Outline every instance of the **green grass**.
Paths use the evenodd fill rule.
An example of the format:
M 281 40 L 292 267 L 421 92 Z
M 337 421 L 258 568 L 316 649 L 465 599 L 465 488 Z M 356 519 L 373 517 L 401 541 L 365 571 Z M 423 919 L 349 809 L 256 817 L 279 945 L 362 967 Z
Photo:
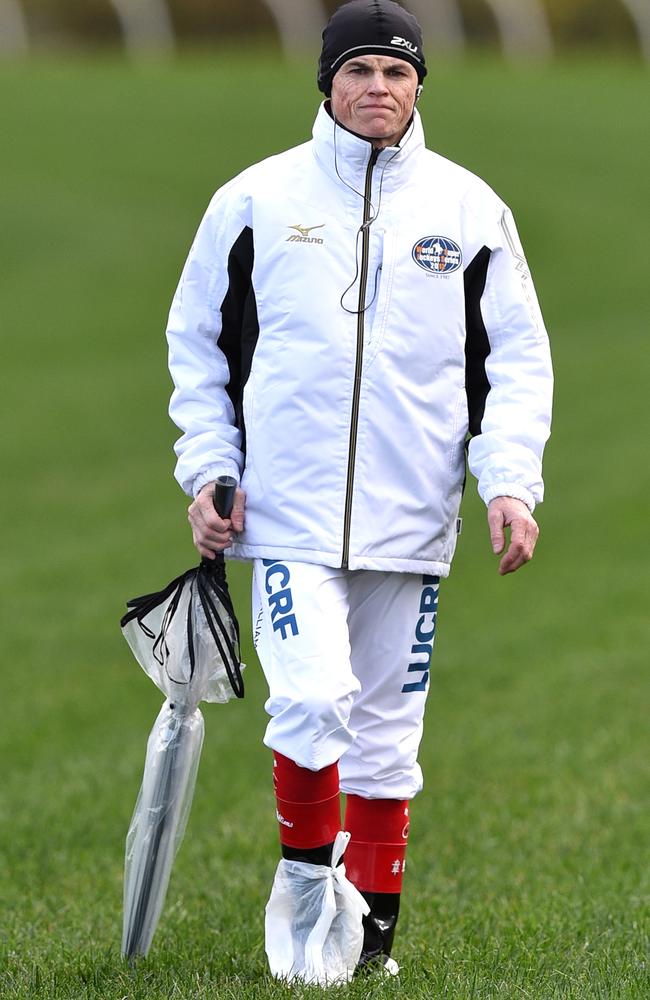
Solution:
M 119 958 L 123 841 L 140 780 L 145 740 L 162 699 L 132 660 L 117 625 L 125 599 L 160 584 L 193 561 L 183 498 L 172 480 L 173 429 L 164 415 L 169 391 L 162 334 L 167 308 L 193 231 L 213 189 L 249 162 L 307 137 L 316 100 L 312 68 L 220 56 L 137 68 L 112 60 L 1 64 L 0 286 L 3 336 L 2 638 L 4 711 L 0 734 L 0 997 L 15 998 L 275 998 L 288 992 L 267 978 L 262 944 L 263 910 L 277 857 L 268 753 L 262 746 L 264 685 L 248 641 L 246 702 L 205 708 L 207 734 L 193 812 L 150 958 L 132 972 Z M 410 867 L 396 953 L 404 969 L 400 983 L 353 984 L 349 997 L 550 998 L 647 998 L 649 989 L 650 819 L 647 570 L 647 320 L 650 292 L 642 224 L 650 156 L 641 136 L 648 73 L 634 64 L 580 61 L 524 71 L 486 60 L 433 67 L 422 104 L 429 144 L 484 176 L 513 205 L 553 339 L 557 379 L 556 423 L 547 458 L 548 501 L 539 511 L 542 535 L 534 564 L 512 578 L 498 579 L 480 504 L 469 489 L 458 559 L 444 592 L 422 757 L 427 788 L 414 806 Z M 233 567 L 230 574 L 245 633 L 248 629 L 247 568 Z

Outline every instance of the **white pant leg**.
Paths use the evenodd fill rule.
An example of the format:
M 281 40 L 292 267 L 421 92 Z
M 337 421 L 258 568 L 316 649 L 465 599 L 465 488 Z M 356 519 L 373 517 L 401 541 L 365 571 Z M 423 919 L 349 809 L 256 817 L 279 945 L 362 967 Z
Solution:
M 352 669 L 362 685 L 350 715 L 350 725 L 358 737 L 341 759 L 339 769 L 342 790 L 366 798 L 410 799 L 422 789 L 422 774 L 417 758 L 422 732 L 426 696 L 429 684 L 429 668 L 434 639 L 438 597 L 438 578 L 407 574 L 358 571 L 349 575 L 350 602 L 349 625 Z
M 264 707 L 271 717 L 264 739 L 266 745 L 288 757 L 302 767 L 319 770 L 337 761 L 353 742 L 356 736 L 349 724 L 353 700 L 360 687 L 351 669 L 348 630 L 348 574 L 344 571 L 312 564 L 270 560 L 255 560 L 253 578 L 253 617 L 255 646 L 269 686 L 269 697 Z

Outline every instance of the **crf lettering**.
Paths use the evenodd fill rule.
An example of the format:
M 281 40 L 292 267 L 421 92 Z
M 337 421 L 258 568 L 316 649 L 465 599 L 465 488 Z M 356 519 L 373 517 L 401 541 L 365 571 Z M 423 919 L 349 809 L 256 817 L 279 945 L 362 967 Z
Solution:
M 267 594 L 272 594 L 276 586 L 271 583 L 273 576 L 280 576 L 281 580 L 279 584 L 280 589 L 288 584 L 290 577 L 289 569 L 284 565 L 277 561 L 263 560 L 263 565 L 268 567 L 265 580 L 265 587 Z
M 403 685 L 402 693 L 422 692 L 426 691 L 429 678 L 429 668 L 435 634 L 438 599 L 438 592 L 439 578 L 431 576 L 423 576 L 424 587 L 421 596 L 419 610 L 420 615 L 415 628 L 415 641 L 411 648 L 411 656 L 424 658 L 410 663 L 407 669 L 409 673 L 420 673 L 420 679 Z
M 289 586 L 290 574 L 288 567 L 277 560 L 263 560 L 263 565 L 267 567 L 265 578 L 265 591 L 269 595 L 268 604 L 271 611 L 271 619 L 274 631 L 280 632 L 282 639 L 286 639 L 289 633 L 293 635 L 298 635 L 299 631 L 295 615 L 291 613 L 293 606 L 292 592 Z

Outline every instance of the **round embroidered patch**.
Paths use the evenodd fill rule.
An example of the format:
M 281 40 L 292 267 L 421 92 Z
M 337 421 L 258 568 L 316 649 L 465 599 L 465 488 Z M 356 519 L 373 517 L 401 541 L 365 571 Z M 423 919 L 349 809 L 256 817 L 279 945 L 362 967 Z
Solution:
M 420 239 L 413 248 L 412 255 L 415 262 L 422 268 L 430 273 L 439 274 L 448 274 L 460 268 L 462 263 L 462 253 L 460 247 L 451 239 L 439 236 L 431 236 Z

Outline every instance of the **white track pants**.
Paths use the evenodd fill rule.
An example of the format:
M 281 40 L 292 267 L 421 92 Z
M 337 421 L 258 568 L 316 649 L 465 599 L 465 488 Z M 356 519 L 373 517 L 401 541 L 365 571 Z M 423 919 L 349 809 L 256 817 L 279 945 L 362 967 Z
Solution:
M 311 564 L 273 560 L 255 560 L 253 580 L 253 617 L 255 646 L 270 688 L 265 708 L 271 717 L 263 742 L 304 767 L 317 771 L 339 760 L 341 790 L 367 798 L 411 799 L 422 787 L 422 771 L 417 763 L 437 613 L 438 577 L 371 571 L 348 571 Z

